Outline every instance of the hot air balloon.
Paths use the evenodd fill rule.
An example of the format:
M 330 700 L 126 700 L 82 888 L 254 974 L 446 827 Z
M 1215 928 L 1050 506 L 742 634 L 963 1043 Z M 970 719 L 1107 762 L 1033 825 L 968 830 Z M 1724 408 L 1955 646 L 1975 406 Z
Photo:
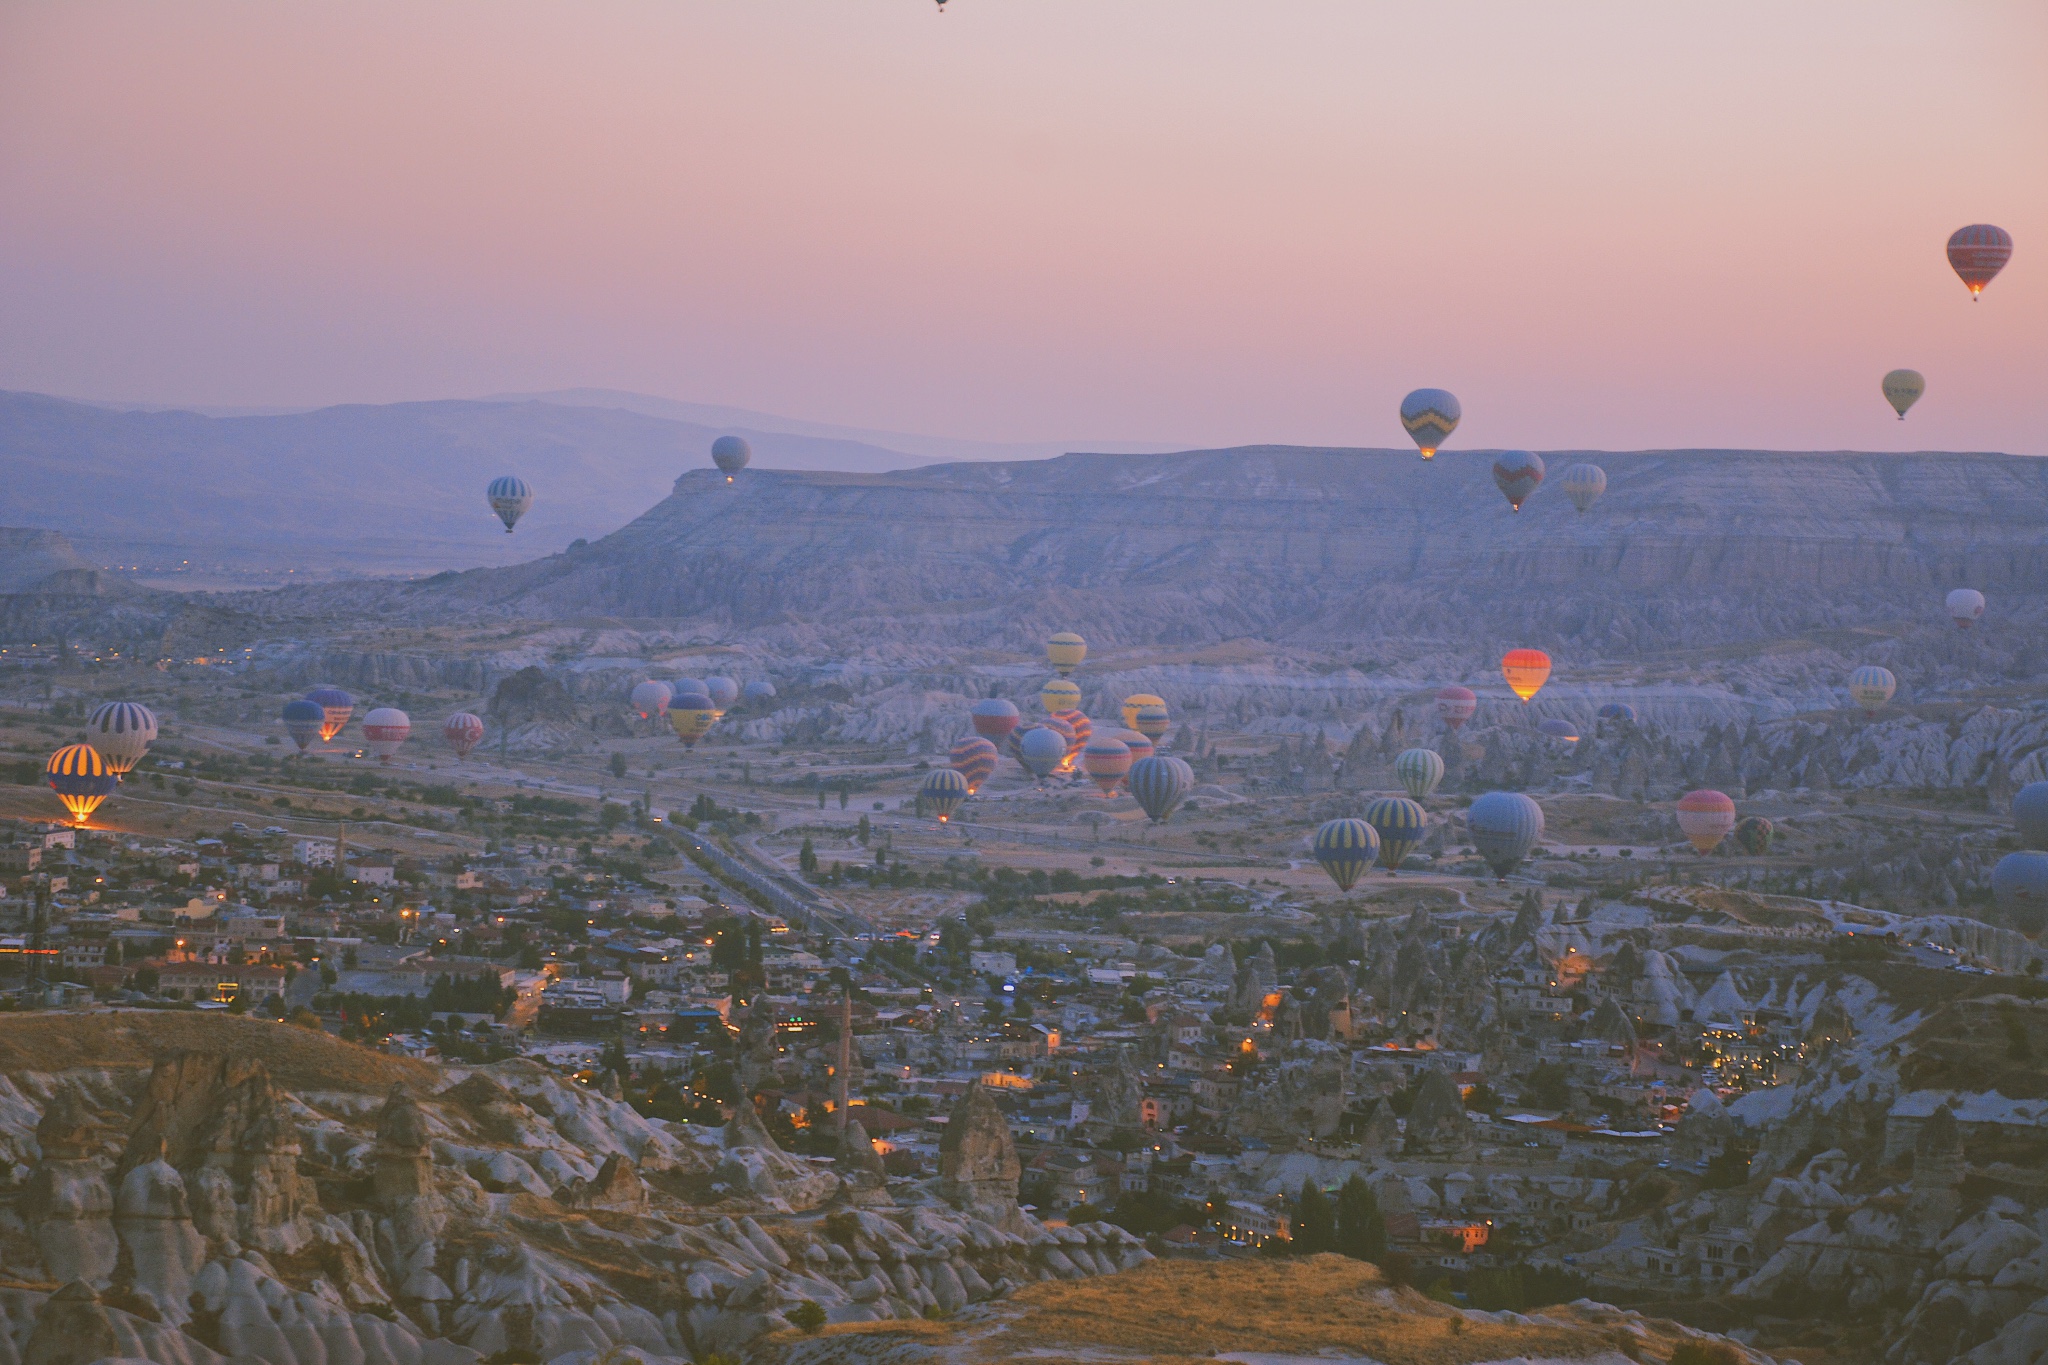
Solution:
M 1967 588 L 1958 588 L 1948 594 L 1946 600 L 1947 609 L 1959 628 L 1967 629 L 1982 617 L 1987 602 L 1981 592 Z
M 2013 798 L 2011 811 L 2016 829 L 2024 846 L 2033 849 L 2048 850 L 2048 780 L 2025 784 Z
M 321 706 L 310 700 L 299 699 L 284 703 L 281 718 L 288 735 L 301 753 L 306 752 L 314 742 L 320 739 L 325 722 L 326 713 Z
M 1038 725 L 1022 733 L 1017 743 L 1017 755 L 1020 761 L 1034 776 L 1043 779 L 1063 763 L 1067 756 L 1068 738 L 1048 725 Z
M 1380 842 L 1377 832 L 1363 819 L 1341 818 L 1326 822 L 1315 832 L 1311 844 L 1313 855 L 1341 892 L 1348 892 L 1379 856 Z
M 1568 721 L 1561 718 L 1552 717 L 1542 720 L 1537 727 L 1538 732 L 1549 738 L 1565 742 L 1576 743 L 1579 738 L 1578 729 Z
M 1139 707 L 1130 727 L 1144 736 L 1156 746 L 1163 738 L 1171 727 L 1168 709 L 1164 704 L 1149 704 Z
M 1733 800 L 1717 790 L 1702 789 L 1687 793 L 1677 802 L 1676 817 L 1681 831 L 1700 855 L 1711 853 L 1733 829 L 1736 823 L 1736 809 Z
M 774 699 L 777 693 L 773 683 L 762 678 L 746 682 L 742 690 L 742 696 L 750 703 L 761 702 Z
M 321 687 L 308 693 L 306 699 L 322 707 L 324 716 L 319 735 L 322 742 L 331 742 L 345 726 L 352 714 L 354 701 L 351 695 L 341 689 L 333 687 Z
M 1112 728 L 1096 732 L 1098 737 L 1105 736 L 1116 739 L 1124 743 L 1131 753 L 1133 763 L 1154 755 L 1157 750 L 1151 739 L 1141 732 L 1125 728 Z
M 1020 713 L 1014 703 L 1002 698 L 987 698 L 974 703 L 970 710 L 970 720 L 977 734 L 992 741 L 1000 742 L 1009 736 L 1017 727 L 1020 721 Z
M 1133 762 L 1127 777 L 1129 792 L 1153 823 L 1164 823 L 1194 786 L 1194 775 L 1191 767 L 1181 759 L 1163 756 L 1155 756 Z
M 443 740 L 459 758 L 465 758 L 482 740 L 485 734 L 485 726 L 480 717 L 468 712 L 456 712 L 445 719 L 442 729 Z
M 655 680 L 639 682 L 632 690 L 630 697 L 631 705 L 641 719 L 659 718 L 665 714 L 673 694 L 668 684 Z
M 94 748 L 87 744 L 72 744 L 59 749 L 46 761 L 45 779 L 76 824 L 83 826 L 91 814 L 117 787 L 118 777 Z
M 949 755 L 949 764 L 965 778 L 969 795 L 973 795 L 992 774 L 998 762 L 999 754 L 996 745 L 987 738 L 978 735 L 964 738 L 953 746 Z
M 1046 681 L 1040 689 L 1039 700 L 1048 714 L 1060 715 L 1079 710 L 1082 702 L 1082 692 L 1078 685 L 1063 677 L 1056 677 Z
M 722 716 L 739 698 L 739 687 L 735 681 L 727 677 L 713 676 L 706 679 L 706 695 L 712 700 L 714 709 Z
M 1449 729 L 1456 731 L 1476 713 L 1477 697 L 1470 689 L 1457 685 L 1446 685 L 1435 694 L 1436 711 Z
M 942 824 L 946 823 L 971 793 L 967 778 L 951 767 L 930 769 L 920 785 L 918 795 Z
M 733 483 L 735 475 L 746 467 L 751 457 L 750 445 L 742 438 L 725 434 L 714 441 L 711 448 L 712 458 L 719 469 L 725 473 L 728 484 Z
M 1596 713 L 1596 719 L 1602 723 L 1634 725 L 1637 721 L 1637 713 L 1630 704 L 1619 702 L 1609 702 L 1601 706 Z
M 1425 800 L 1434 793 L 1442 779 L 1445 769 L 1443 759 L 1434 751 L 1422 748 L 1404 750 L 1397 756 L 1394 767 L 1395 775 L 1412 798 L 1418 802 Z
M 1133 761 L 1129 748 L 1122 741 L 1105 736 L 1096 736 L 1089 741 L 1082 752 L 1081 763 L 1083 771 L 1097 786 L 1106 798 L 1111 796 L 1130 770 Z
M 1154 706 L 1164 709 L 1166 704 L 1163 698 L 1152 694 L 1141 694 L 1126 696 L 1121 703 L 1121 711 L 1123 723 L 1126 728 L 1136 729 L 1138 713 L 1143 707 Z
M 1881 382 L 1881 390 L 1885 398 L 1898 415 L 1898 420 L 1903 421 L 1908 410 L 1919 400 L 1925 389 L 1925 379 L 1919 372 L 1909 369 L 1896 369 L 1885 374 Z
M 1062 772 L 1072 772 L 1079 757 L 1093 737 L 1093 727 L 1091 719 L 1079 711 L 1071 711 L 1049 719 L 1053 721 L 1064 722 L 1072 732 L 1067 759 L 1059 766 Z
M 1582 462 L 1565 468 L 1560 478 L 1560 484 L 1565 494 L 1581 514 L 1587 512 L 1602 495 L 1607 487 L 1607 477 L 1603 469 L 1596 465 Z
M 107 702 L 96 707 L 89 716 L 86 727 L 89 741 L 117 776 L 130 772 L 147 753 L 159 733 L 157 718 L 149 708 L 133 702 Z
M 2006 854 L 1994 867 L 1991 878 L 1991 888 L 1995 899 L 2014 927 L 2027 934 L 2037 934 L 2048 922 L 2048 852 L 2029 850 Z
M 1866 711 L 1867 716 L 1874 717 L 1896 692 L 1896 679 L 1890 671 L 1880 666 L 1865 665 L 1854 670 L 1850 676 L 1848 689 L 1853 700 Z
M 1526 704 L 1542 689 L 1551 673 L 1552 665 L 1549 656 L 1540 650 L 1518 648 L 1508 651 L 1501 659 L 1501 672 L 1511 690 Z
M 1423 459 L 1429 460 L 1454 431 L 1462 418 L 1461 405 L 1454 395 L 1444 389 L 1424 388 L 1410 392 L 1402 401 L 1399 412 L 1401 424 L 1418 446 Z
M 1009 742 L 1011 753 L 1022 761 L 1021 739 L 1031 729 L 1043 729 L 1051 731 L 1059 737 L 1069 753 L 1075 751 L 1077 744 L 1074 727 L 1070 722 L 1077 713 L 1071 713 L 1067 716 L 1050 716 L 1022 729 L 1012 732 Z M 1056 768 L 1063 766 L 1067 756 L 1063 754 L 1061 760 L 1055 763 Z
M 1492 466 L 1493 479 L 1515 512 L 1544 479 L 1544 461 L 1531 451 L 1509 450 L 1497 455 Z
M 1499 879 L 1503 882 L 1541 838 L 1544 828 L 1544 812 L 1536 801 L 1522 793 L 1490 792 L 1475 800 L 1467 813 L 1468 830 L 1474 846 Z
M 1363 818 L 1375 831 L 1379 844 L 1379 862 L 1393 874 L 1420 843 L 1426 832 L 1428 821 L 1427 813 L 1417 801 L 1391 796 L 1377 799 L 1368 805 Z
M 389 764 L 400 747 L 411 734 L 411 724 L 408 714 L 396 708 L 382 707 L 374 709 L 365 716 L 363 726 L 367 749 L 383 764 Z
M 511 534 L 515 524 L 529 509 L 533 501 L 532 490 L 523 480 L 509 475 L 492 480 L 487 489 L 487 500 L 492 510 L 503 523 L 507 534 Z
M 1770 820 L 1759 816 L 1742 818 L 1735 826 L 1733 836 L 1740 851 L 1750 856 L 1762 856 L 1768 853 L 1775 833 L 1774 826 Z
M 710 690 L 708 682 L 693 678 L 679 678 L 670 684 L 671 696 L 671 707 L 675 706 L 675 699 L 690 694 L 701 695 L 710 700 Z
M 1958 229 L 1948 240 L 1947 253 L 1950 264 L 1968 288 L 1974 300 L 2009 261 L 2013 247 L 2012 237 L 2002 229 L 1986 223 Z
M 1085 659 L 1087 648 L 1085 640 L 1077 634 L 1070 632 L 1060 632 L 1050 637 L 1047 644 L 1047 654 L 1049 662 L 1056 672 L 1062 676 L 1070 675 Z
M 671 700 L 667 714 L 670 725 L 687 750 L 691 749 L 708 734 L 717 721 L 717 714 L 708 695 L 700 691 L 678 692 Z

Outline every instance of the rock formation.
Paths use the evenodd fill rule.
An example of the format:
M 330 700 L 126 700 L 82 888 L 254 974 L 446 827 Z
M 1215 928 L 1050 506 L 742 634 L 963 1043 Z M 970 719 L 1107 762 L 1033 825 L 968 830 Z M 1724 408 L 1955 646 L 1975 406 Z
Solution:
M 978 1082 L 971 1085 L 952 1111 L 940 1145 L 940 1194 L 955 1206 L 1000 1226 L 1015 1221 L 1017 1194 L 1022 1169 L 1006 1119 L 988 1089 Z

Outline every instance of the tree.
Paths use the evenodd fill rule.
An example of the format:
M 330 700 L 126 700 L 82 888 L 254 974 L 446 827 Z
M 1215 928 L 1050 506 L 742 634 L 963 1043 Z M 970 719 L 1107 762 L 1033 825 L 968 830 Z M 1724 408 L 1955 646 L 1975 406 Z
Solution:
M 145 994 L 155 994 L 160 986 L 159 974 L 156 968 L 145 965 L 136 971 L 132 979 L 132 985 L 134 989 Z
M 815 1301 L 803 1300 L 789 1310 L 786 1316 L 791 1324 L 807 1334 L 815 1334 L 825 1326 L 828 1320 L 827 1312 Z
M 107 945 L 104 957 L 104 965 L 115 966 L 123 965 L 124 960 L 122 943 L 117 939 L 110 939 Z
M 1372 1189 L 1361 1176 L 1353 1174 L 1340 1189 L 1336 1201 L 1335 1250 L 1351 1258 L 1377 1262 L 1386 1254 L 1385 1221 Z
M 803 841 L 799 851 L 799 866 L 802 873 L 807 876 L 813 876 L 817 873 L 819 864 L 813 841 L 807 836 Z
M 872 831 L 869 816 L 864 813 L 859 816 L 857 828 L 857 838 L 860 844 L 864 847 L 868 845 L 870 840 Z
M 614 752 L 610 757 L 608 766 L 611 773 L 616 779 L 622 779 L 627 775 L 628 767 L 628 761 L 626 755 L 622 752 Z
M 1542 1062 L 1531 1068 L 1524 1080 L 1522 1095 L 1523 1101 L 1542 1109 L 1563 1110 L 1569 1107 L 1570 1097 L 1567 1071 L 1560 1063 Z
M 847 788 L 842 784 L 838 791 L 838 802 L 839 808 L 843 811 L 848 808 L 849 797 Z
M 1291 1249 L 1297 1254 L 1308 1255 L 1334 1250 L 1336 1246 L 1336 1229 L 1335 1216 L 1329 1200 L 1311 1179 L 1304 1179 L 1293 1216 Z

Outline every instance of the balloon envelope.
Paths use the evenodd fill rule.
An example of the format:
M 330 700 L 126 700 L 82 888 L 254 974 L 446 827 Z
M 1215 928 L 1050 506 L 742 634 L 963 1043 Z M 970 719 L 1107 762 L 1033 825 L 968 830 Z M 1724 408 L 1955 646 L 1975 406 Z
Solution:
M 919 795 L 941 823 L 946 823 L 970 794 L 969 782 L 960 772 L 950 767 L 932 769 L 920 784 Z
M 319 736 L 322 742 L 331 741 L 345 726 L 352 714 L 354 701 L 351 695 L 342 689 L 331 687 L 316 688 L 307 694 L 307 700 L 323 707 L 324 717 Z
M 1048 714 L 1058 715 L 1079 710 L 1082 700 L 1082 692 L 1078 685 L 1063 677 L 1055 677 L 1042 684 L 1039 695 L 1040 702 Z
M 1959 628 L 1967 628 L 1982 618 L 1987 602 L 1982 593 L 1970 588 L 1957 588 L 1946 596 L 1946 607 Z
M 1774 825 L 1770 820 L 1759 816 L 1751 816 L 1738 821 L 1733 832 L 1733 837 L 1741 851 L 1751 856 L 1762 856 L 1768 853 L 1775 833 Z
M 92 711 L 86 726 L 89 741 L 115 774 L 126 774 L 147 754 L 158 735 L 158 720 L 150 709 L 138 703 L 116 701 L 101 704 Z
M 1416 748 L 1403 751 L 1396 757 L 1395 774 L 1411 798 L 1418 802 L 1425 800 L 1436 790 L 1444 774 L 1445 766 L 1441 756 L 1431 749 Z
M 281 718 L 288 735 L 302 754 L 315 742 L 320 739 L 326 717 L 325 709 L 311 700 L 298 699 L 286 703 L 282 709 Z
M 1069 738 L 1048 725 L 1038 725 L 1023 733 L 1017 742 L 1017 755 L 1024 766 L 1036 776 L 1042 778 L 1048 775 L 1066 759 Z
M 442 728 L 443 740 L 458 757 L 466 757 L 483 739 L 486 727 L 480 717 L 468 712 L 457 712 L 447 717 Z
M 1068 675 L 1084 661 L 1087 651 L 1086 642 L 1080 635 L 1070 632 L 1060 632 L 1050 637 L 1047 644 L 1047 654 L 1049 662 L 1056 672 L 1063 676 Z
M 1124 728 L 1137 728 L 1137 719 L 1140 709 L 1147 706 L 1165 707 L 1164 699 L 1156 695 L 1139 693 L 1125 697 L 1120 706 Z
M 1379 835 L 1367 821 L 1355 818 L 1342 818 L 1325 822 L 1315 833 L 1311 844 L 1314 857 L 1342 892 L 1348 892 L 1379 856 Z
M 1711 853 L 1733 829 L 1736 823 L 1736 808 L 1732 799 L 1717 790 L 1703 789 L 1687 793 L 1677 802 L 1676 817 L 1681 831 L 1700 855 Z
M 1014 703 L 1002 698 L 988 698 L 976 702 L 970 709 L 970 720 L 977 734 L 993 741 L 1002 741 L 1017 728 L 1021 715 Z
M 2001 228 L 1985 223 L 1957 229 L 1947 242 L 1947 256 L 1952 267 L 1968 288 L 1973 298 L 1980 296 L 1984 288 L 2002 269 L 2012 256 L 2013 244 L 2011 236 Z
M 1537 727 L 1539 732 L 1547 737 L 1567 742 L 1576 742 L 1579 737 L 1577 727 L 1564 719 L 1552 717 L 1541 721 Z
M 1515 694 L 1525 703 L 1532 699 L 1544 686 L 1552 670 L 1551 659 L 1543 651 L 1531 649 L 1512 649 L 1501 658 L 1501 669 L 1504 679 Z
M 970 796 L 974 794 L 993 772 L 998 762 L 999 754 L 995 744 L 987 738 L 978 735 L 964 738 L 953 746 L 949 755 L 949 764 L 965 778 Z
M 1896 679 L 1889 670 L 1879 666 L 1866 665 L 1853 670 L 1849 682 L 1849 691 L 1853 700 L 1873 717 L 1895 695 Z
M 693 749 L 716 723 L 718 716 L 708 695 L 699 690 L 678 693 L 670 702 L 668 716 L 671 727 L 686 749 Z
M 510 535 L 515 524 L 531 506 L 534 497 L 530 488 L 523 480 L 510 476 L 494 479 L 487 487 L 487 502 L 504 525 L 506 532 Z
M 1400 797 L 1382 797 L 1369 804 L 1363 818 L 1376 832 L 1380 847 L 1379 862 L 1392 873 L 1419 846 L 1427 830 L 1428 818 L 1424 809 L 1417 801 Z
M 1170 716 L 1165 704 L 1147 704 L 1138 709 L 1131 723 L 1131 727 L 1155 743 L 1165 735 L 1170 727 Z
M 756 679 L 746 683 L 742 690 L 743 697 L 750 702 L 754 702 L 772 699 L 778 694 L 772 682 L 762 679 Z
M 1457 730 L 1476 713 L 1477 696 L 1469 689 L 1458 685 L 1447 685 L 1436 692 L 1435 703 L 1438 715 L 1451 730 Z
M 408 714 L 396 708 L 375 708 L 364 717 L 363 727 L 367 748 L 380 762 L 388 764 L 412 731 Z
M 1607 484 L 1607 477 L 1603 469 L 1591 463 L 1577 463 L 1565 469 L 1560 478 L 1560 484 L 1565 494 L 1581 514 L 1589 510 L 1605 491 Z
M 673 694 L 666 683 L 650 680 L 638 683 L 632 690 L 630 697 L 632 707 L 642 719 L 659 717 L 665 714 Z
M 1112 795 L 1131 767 L 1133 761 L 1129 748 L 1120 740 L 1105 736 L 1095 736 L 1089 740 L 1082 751 L 1081 766 L 1086 775 L 1093 781 L 1106 797 Z
M 2048 923 L 2048 852 L 2027 850 L 2008 854 L 1992 869 L 1991 888 L 1995 899 L 2014 927 L 2028 934 L 2038 934 Z
M 714 709 L 722 712 L 728 709 L 739 699 L 739 687 L 735 681 L 727 677 L 714 676 L 706 679 L 706 695 L 712 700 Z
M 1903 421 L 1908 410 L 1919 400 L 1925 389 L 1925 379 L 1919 372 L 1908 369 L 1896 369 L 1887 373 L 1881 381 L 1881 390 L 1885 398 L 1898 415 L 1899 420 Z
M 2012 814 L 2015 826 L 2024 846 L 2033 849 L 2048 850 L 2048 781 L 2027 783 L 2015 795 L 2012 802 Z
M 712 458 L 719 469 L 726 474 L 728 483 L 733 482 L 733 476 L 747 466 L 751 457 L 750 445 L 742 438 L 730 434 L 717 438 L 713 443 L 711 449 Z
M 1518 512 L 1521 505 L 1543 480 L 1545 471 L 1544 462 L 1531 451 L 1512 450 L 1503 452 L 1495 458 L 1492 468 L 1494 480 L 1514 511 Z
M 1411 392 L 1403 399 L 1399 411 L 1401 424 L 1416 443 L 1424 460 L 1430 459 L 1455 430 L 1462 417 L 1461 405 L 1455 396 L 1446 390 L 1435 388 L 1422 388 Z
M 1127 777 L 1129 792 L 1153 823 L 1164 823 L 1195 785 L 1192 768 L 1181 759 L 1157 755 L 1133 762 Z
M 1093 736 L 1092 719 L 1078 711 L 1072 711 L 1048 719 L 1054 722 L 1064 722 L 1072 733 L 1067 758 L 1060 766 L 1063 771 L 1071 772 L 1077 760 Z
M 1544 812 L 1536 801 L 1522 793 L 1490 792 L 1475 800 L 1467 813 L 1468 828 L 1473 844 L 1495 874 L 1503 880 L 1516 868 L 1541 837 L 1544 829 Z
M 1596 714 L 1597 719 L 1604 722 L 1627 723 L 1634 724 L 1637 719 L 1637 713 L 1631 704 L 1619 702 L 1612 702 L 1601 705 Z
M 72 744 L 59 749 L 46 761 L 44 773 L 46 781 L 75 822 L 82 825 L 92 813 L 116 788 L 119 777 L 92 746 L 85 744 Z

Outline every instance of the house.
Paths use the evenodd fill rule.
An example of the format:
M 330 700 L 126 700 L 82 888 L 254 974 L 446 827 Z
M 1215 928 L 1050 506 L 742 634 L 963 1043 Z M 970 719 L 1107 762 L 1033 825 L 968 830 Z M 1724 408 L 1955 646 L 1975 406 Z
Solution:
M 1279 1206 L 1232 1199 L 1222 1205 L 1216 1216 L 1224 1237 L 1231 1241 L 1258 1247 L 1272 1240 L 1291 1240 L 1290 1220 Z
M 252 1007 L 274 997 L 281 997 L 285 989 L 285 969 L 277 966 L 177 962 L 158 965 L 158 994 L 165 998 L 175 1000 L 228 1002 L 240 996 Z

